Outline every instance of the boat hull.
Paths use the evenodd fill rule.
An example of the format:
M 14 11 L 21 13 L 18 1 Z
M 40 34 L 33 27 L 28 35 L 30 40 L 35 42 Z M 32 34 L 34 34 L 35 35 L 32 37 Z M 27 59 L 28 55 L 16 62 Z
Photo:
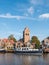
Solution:
M 38 55 L 42 55 L 42 51 L 15 51 L 16 54 L 31 54 Z
M 7 51 L 3 50 L 0 50 L 0 53 L 5 53 Z

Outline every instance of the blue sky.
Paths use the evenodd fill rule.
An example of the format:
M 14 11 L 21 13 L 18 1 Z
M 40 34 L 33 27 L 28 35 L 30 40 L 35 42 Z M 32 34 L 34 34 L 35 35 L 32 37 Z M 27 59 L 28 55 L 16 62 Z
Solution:
M 23 37 L 23 31 L 25 27 L 28 27 L 30 30 L 30 37 L 35 35 L 36 36 L 40 39 L 40 41 L 47 37 L 48 35 L 49 37 L 49 0 L 0 0 L 0 38 L 6 38 L 11 34 L 13 34 L 15 36 L 17 40 Z

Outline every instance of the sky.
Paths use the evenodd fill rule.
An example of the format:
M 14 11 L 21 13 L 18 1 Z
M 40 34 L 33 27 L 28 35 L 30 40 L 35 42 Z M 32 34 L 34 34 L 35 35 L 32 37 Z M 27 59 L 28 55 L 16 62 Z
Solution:
M 30 38 L 33 36 L 37 36 L 40 41 L 41 41 L 48 36 L 49 36 L 49 0 L 0 0 L 0 38 L 6 38 L 11 34 L 15 35 L 14 36 L 17 40 L 21 38 L 23 38 L 23 31 L 25 27 L 28 27 L 30 31 Z

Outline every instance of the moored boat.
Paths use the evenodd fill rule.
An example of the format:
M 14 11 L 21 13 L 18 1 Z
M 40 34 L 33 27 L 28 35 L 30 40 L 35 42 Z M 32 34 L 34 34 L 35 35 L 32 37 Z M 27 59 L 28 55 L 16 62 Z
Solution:
M 40 49 L 32 49 L 28 47 L 22 47 L 20 48 L 16 48 L 15 52 L 21 54 L 19 53 L 24 54 L 42 54 L 42 50 Z
M 6 52 L 5 49 L 0 49 L 0 52 Z

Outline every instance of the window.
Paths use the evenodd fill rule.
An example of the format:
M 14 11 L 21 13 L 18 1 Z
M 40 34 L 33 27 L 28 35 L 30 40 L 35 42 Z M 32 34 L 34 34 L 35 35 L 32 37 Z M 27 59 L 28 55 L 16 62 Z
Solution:
M 26 35 L 29 35 L 27 32 Z
M 45 43 L 48 45 L 48 42 Z

